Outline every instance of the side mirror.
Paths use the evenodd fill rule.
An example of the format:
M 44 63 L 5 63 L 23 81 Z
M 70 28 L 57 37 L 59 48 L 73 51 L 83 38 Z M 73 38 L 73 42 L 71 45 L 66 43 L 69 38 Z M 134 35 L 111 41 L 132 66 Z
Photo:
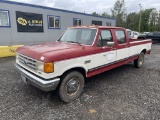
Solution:
M 113 42 L 107 42 L 107 46 L 112 47 L 116 44 Z

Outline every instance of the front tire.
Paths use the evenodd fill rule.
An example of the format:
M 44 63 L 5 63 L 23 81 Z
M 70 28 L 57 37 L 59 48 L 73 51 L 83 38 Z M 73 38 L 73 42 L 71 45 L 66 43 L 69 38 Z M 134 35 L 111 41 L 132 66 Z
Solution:
M 142 51 L 136 60 L 134 60 L 134 66 L 137 68 L 139 68 L 143 66 L 144 62 L 144 53 Z
M 70 102 L 78 98 L 82 92 L 83 91 L 84 83 L 84 77 L 80 72 L 76 71 L 71 71 L 73 72 L 68 73 L 65 75 L 64 76 L 62 79 L 62 81 L 60 85 L 59 91 L 59 95 L 62 100 L 62 101 L 66 102 Z

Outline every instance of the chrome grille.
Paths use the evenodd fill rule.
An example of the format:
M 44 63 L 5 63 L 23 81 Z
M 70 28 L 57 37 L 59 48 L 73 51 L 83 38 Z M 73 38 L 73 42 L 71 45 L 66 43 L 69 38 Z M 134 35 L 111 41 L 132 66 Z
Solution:
M 28 67 L 34 70 L 36 70 L 36 60 L 26 56 L 19 54 L 18 53 L 17 58 L 22 65 L 23 63 L 23 65 Z

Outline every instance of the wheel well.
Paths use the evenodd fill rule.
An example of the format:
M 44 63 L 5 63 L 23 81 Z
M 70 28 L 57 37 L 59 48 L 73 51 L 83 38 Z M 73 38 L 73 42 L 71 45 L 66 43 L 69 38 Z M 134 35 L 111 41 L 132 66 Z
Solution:
M 146 49 L 143 49 L 142 51 L 145 55 L 146 53 Z
M 81 73 L 85 78 L 86 76 L 86 72 L 84 68 L 80 67 L 74 67 L 76 68 L 72 68 L 64 72 L 61 77 L 62 77 L 68 73 L 72 71 L 77 71 Z

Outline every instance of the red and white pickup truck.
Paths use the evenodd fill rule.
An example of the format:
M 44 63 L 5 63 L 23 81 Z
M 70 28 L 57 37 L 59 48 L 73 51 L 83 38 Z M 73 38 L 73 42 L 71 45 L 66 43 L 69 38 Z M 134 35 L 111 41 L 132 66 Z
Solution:
M 67 29 L 59 39 L 55 42 L 41 44 L 37 45 L 20 47 L 17 51 L 16 58 L 16 62 L 15 66 L 21 74 L 23 81 L 24 81 L 44 91 L 50 91 L 58 89 L 60 97 L 64 102 L 69 102 L 77 98 L 82 93 L 84 85 L 84 79 L 96 75 L 103 72 L 125 64 L 129 62 L 134 61 L 134 65 L 138 68 L 142 66 L 144 62 L 144 54 L 150 54 L 151 50 L 152 40 L 135 40 L 129 39 L 125 28 L 114 27 L 100 26 L 78 26 L 76 27 L 71 27 Z

